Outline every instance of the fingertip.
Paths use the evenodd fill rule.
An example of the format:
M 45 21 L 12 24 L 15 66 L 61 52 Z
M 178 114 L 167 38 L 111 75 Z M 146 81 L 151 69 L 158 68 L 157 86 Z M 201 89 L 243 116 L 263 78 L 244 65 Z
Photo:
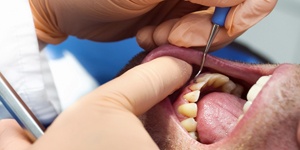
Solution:
M 141 29 L 137 32 L 136 37 L 137 42 L 141 48 L 142 48 L 147 51 L 149 51 L 153 49 L 158 46 L 154 43 L 153 34 L 155 30 L 155 26 L 147 26 Z
M 141 98 L 137 101 L 135 106 L 136 110 L 136 114 L 141 114 L 146 111 L 154 105 L 165 98 L 186 83 L 190 77 L 192 73 L 192 66 L 186 62 L 182 60 L 173 57 L 167 56 L 163 56 L 146 63 L 141 66 L 136 74 L 143 72 L 144 84 L 144 89 L 139 91 L 140 94 L 144 96 L 144 98 Z M 140 107 L 144 104 L 145 107 Z
M 159 25 L 155 30 L 153 34 L 153 38 L 155 43 L 159 46 L 169 43 L 168 40 L 170 33 L 173 27 L 179 19 L 172 19 L 170 20 L 169 20 Z
M 240 15 L 239 11 L 243 4 L 241 4 L 239 5 L 231 8 L 231 9 L 228 13 L 225 24 L 225 28 L 227 29 L 227 32 L 229 36 L 233 36 L 249 28 L 247 27 L 249 23 L 243 18 L 239 18 L 238 16 Z M 239 24 L 237 24 L 237 21 L 241 23 Z M 245 9 L 244 11 L 246 11 Z
M 215 8 L 209 8 L 208 10 L 196 12 L 188 15 L 180 19 L 174 24 L 169 36 L 168 41 L 172 44 L 181 47 L 188 47 L 186 48 L 192 47 L 196 49 L 203 50 L 205 46 L 206 46 L 208 41 L 209 35 L 213 26 L 213 24 L 211 21 L 212 16 L 214 9 Z M 239 34 L 238 34 L 234 36 L 229 36 L 226 29 L 222 27 L 221 27 L 211 46 L 209 51 L 213 51 L 219 49 L 223 47 L 234 40 Z
M 125 107 L 136 115 L 142 114 L 171 94 L 178 89 L 187 82 L 190 77 L 192 73 L 192 66 L 186 62 L 182 60 L 173 57 L 167 56 L 162 56 L 164 57 L 159 57 L 143 64 L 137 66 L 129 70 L 119 77 L 114 80 L 110 82 L 106 85 L 106 89 L 112 89 L 122 94 L 126 98 L 119 98 L 115 100 L 119 101 L 119 100 L 123 103 L 128 101 L 129 103 L 124 104 L 121 106 L 127 106 Z M 127 83 L 130 82 L 130 85 Z
M 211 20 L 212 12 L 208 10 L 206 11 L 202 11 L 189 14 L 179 20 L 174 26 L 171 31 L 168 39 L 171 44 L 181 47 L 201 47 L 206 45 L 207 39 L 209 35 L 210 30 L 212 26 Z

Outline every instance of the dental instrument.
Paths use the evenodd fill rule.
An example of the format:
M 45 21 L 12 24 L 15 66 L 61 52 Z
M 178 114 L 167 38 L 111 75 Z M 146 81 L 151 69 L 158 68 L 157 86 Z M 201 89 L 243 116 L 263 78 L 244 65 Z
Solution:
M 196 79 L 200 74 L 201 73 L 204 66 L 204 65 L 209 48 L 210 50 L 211 45 L 217 34 L 220 26 L 222 27 L 224 26 L 227 15 L 230 9 L 230 7 L 216 7 L 215 10 L 214 15 L 213 13 L 212 20 L 213 26 L 210 33 L 207 44 L 205 48 L 204 53 L 203 53 L 201 62 L 199 70 L 197 74 L 195 75 L 194 80 L 196 80 Z
M 15 120 L 19 123 L 21 127 L 25 129 L 30 132 L 26 132 L 29 136 L 32 141 L 34 141 L 44 134 L 45 129 L 44 127 L 38 120 L 28 107 L 6 79 L 0 71 L 0 100 L 5 107 L 10 113 Z

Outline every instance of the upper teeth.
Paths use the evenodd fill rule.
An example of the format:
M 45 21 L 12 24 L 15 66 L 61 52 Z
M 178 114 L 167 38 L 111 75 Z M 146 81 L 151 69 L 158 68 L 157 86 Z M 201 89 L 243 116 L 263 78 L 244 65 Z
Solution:
M 264 76 L 260 77 L 257 81 L 250 89 L 247 95 L 247 100 L 250 101 L 254 101 L 254 100 L 263 87 L 269 80 L 271 77 L 271 75 L 267 76 Z
M 233 82 L 229 80 L 229 81 L 222 86 L 222 90 L 227 93 L 229 93 L 235 89 L 236 88 L 236 84 Z
M 247 95 L 247 100 L 248 100 L 245 104 L 243 108 L 243 111 L 244 113 L 248 111 L 253 102 L 263 87 L 269 80 L 271 77 L 271 75 L 267 76 L 264 76 L 260 77 L 257 81 L 250 89 Z
M 209 86 L 214 86 L 212 87 L 217 88 L 229 82 L 230 81 L 228 77 L 224 75 L 216 73 L 212 74 L 206 74 L 203 76 L 197 78 L 196 80 L 196 84 L 194 84 L 189 88 L 193 91 L 197 90 L 201 90 L 202 87 Z
M 242 93 L 243 93 L 244 89 L 241 85 L 237 84 L 236 85 L 235 89 L 232 90 L 231 93 L 236 96 L 239 97 L 241 97 Z

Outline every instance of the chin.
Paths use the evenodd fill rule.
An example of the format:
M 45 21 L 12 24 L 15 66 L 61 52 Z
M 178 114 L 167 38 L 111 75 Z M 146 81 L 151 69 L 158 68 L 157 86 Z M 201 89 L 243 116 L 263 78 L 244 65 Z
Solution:
M 139 116 L 146 129 L 153 139 L 162 150 L 181 149 L 203 150 L 220 149 L 252 149 L 273 149 L 287 150 L 299 149 L 297 142 L 297 129 L 300 117 L 300 66 L 295 64 L 248 64 L 230 61 L 218 58 L 208 55 L 202 72 L 195 82 L 193 79 L 198 70 L 203 53 L 192 49 L 181 48 L 170 45 L 165 45 L 155 49 L 148 54 L 144 53 L 139 55 L 129 63 L 129 66 L 134 66 L 138 64 L 150 61 L 158 57 L 165 56 L 171 56 L 185 61 L 192 65 L 194 72 L 190 80 L 185 85 L 141 116 Z

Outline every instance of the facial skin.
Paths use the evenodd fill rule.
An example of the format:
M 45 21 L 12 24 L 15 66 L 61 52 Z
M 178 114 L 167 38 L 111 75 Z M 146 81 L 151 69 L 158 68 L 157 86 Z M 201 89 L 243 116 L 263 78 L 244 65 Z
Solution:
M 238 63 L 220 59 L 208 55 L 203 74 L 214 73 L 219 73 L 227 76 L 236 84 L 242 85 L 244 89 L 241 98 L 236 98 L 230 94 L 225 94 L 217 88 L 208 92 L 201 92 L 200 99 L 197 103 L 198 107 L 198 113 L 196 119 L 198 121 L 197 128 L 199 135 L 198 141 L 192 138 L 184 128 L 180 125 L 181 117 L 176 109 L 184 99 L 182 98 L 185 93 L 189 92 L 189 87 L 195 82 L 190 82 L 181 90 L 176 92 L 154 107 L 145 114 L 140 117 L 145 127 L 154 140 L 162 150 L 179 149 L 244 149 L 265 149 L 299 149 L 297 142 L 297 130 L 300 117 L 300 65 L 291 64 L 269 65 L 271 64 L 254 65 Z M 186 61 L 191 64 L 195 65 L 195 72 L 197 71 L 197 67 L 200 63 L 201 52 L 188 49 L 182 49 L 174 46 L 166 45 L 153 51 L 145 57 L 146 54 L 141 54 L 129 63 L 128 67 L 137 65 L 144 57 L 143 63 L 160 56 L 167 55 L 179 58 Z M 249 109 L 244 113 L 242 109 L 247 100 L 246 96 L 249 90 L 261 76 L 267 76 L 272 75 L 253 101 Z M 238 119 L 242 113 L 244 115 L 239 122 Z M 210 134 L 219 138 L 209 138 Z M 209 130 L 210 124 L 216 125 Z M 206 137 L 211 141 L 203 142 Z M 233 99 L 238 99 L 239 102 L 233 102 Z M 211 116 L 207 115 L 210 111 L 213 115 Z M 233 109 L 232 103 L 236 104 Z M 227 132 L 224 134 L 220 133 L 223 131 Z M 204 128 L 206 130 L 200 132 Z M 227 125 L 229 122 L 231 126 Z

